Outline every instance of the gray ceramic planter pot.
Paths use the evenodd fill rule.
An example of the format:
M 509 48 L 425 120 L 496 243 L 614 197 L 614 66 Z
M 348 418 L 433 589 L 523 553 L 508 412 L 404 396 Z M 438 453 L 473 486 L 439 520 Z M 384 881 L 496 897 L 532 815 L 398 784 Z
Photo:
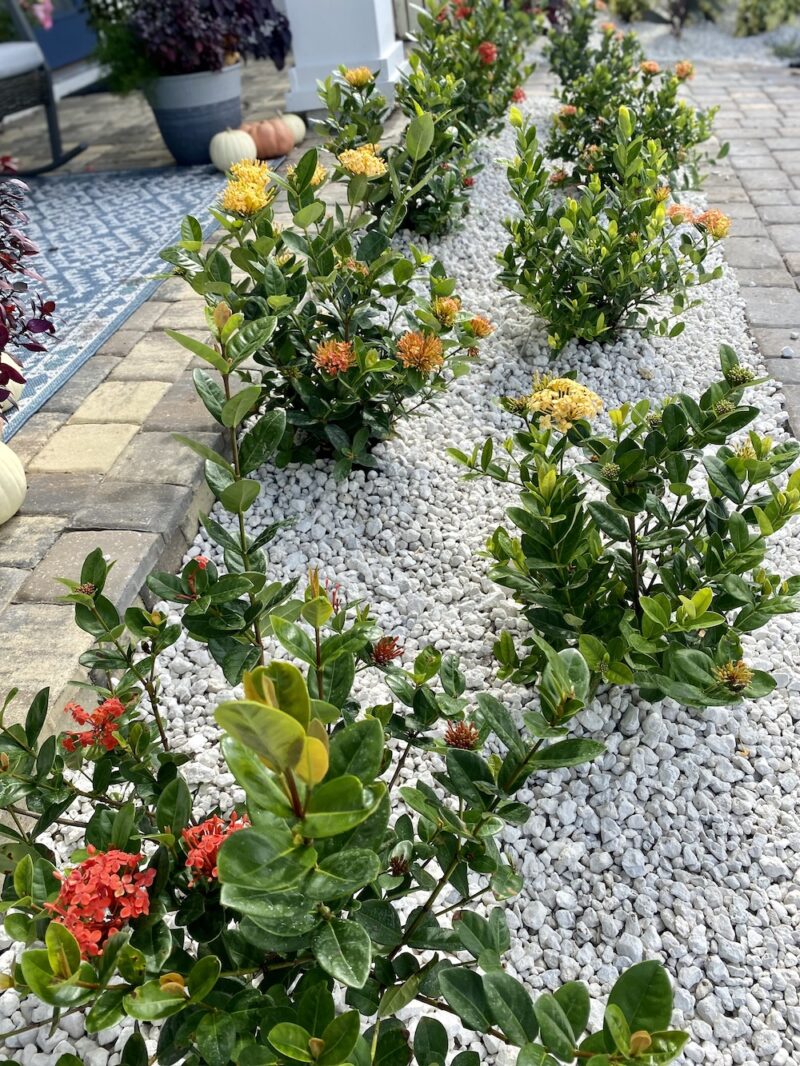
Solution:
M 218 71 L 161 77 L 148 85 L 145 91 L 165 144 L 179 165 L 197 165 L 210 162 L 209 143 L 214 134 L 228 128 L 237 128 L 241 122 L 241 64 L 237 63 Z

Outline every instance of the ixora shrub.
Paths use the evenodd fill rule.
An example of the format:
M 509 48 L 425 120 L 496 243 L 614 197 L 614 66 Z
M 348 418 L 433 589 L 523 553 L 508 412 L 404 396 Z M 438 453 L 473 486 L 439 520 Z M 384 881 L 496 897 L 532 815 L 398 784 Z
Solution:
M 454 1012 L 468 1030 L 489 1034 L 518 1051 L 519 1066 L 589 1060 L 597 1066 L 668 1063 L 678 1057 L 688 1034 L 671 1031 L 672 997 L 669 979 L 658 962 L 642 962 L 624 973 L 610 991 L 602 1028 L 585 1036 L 591 1007 L 586 987 L 574 981 L 535 996 L 501 967 L 511 939 L 501 904 L 519 891 L 523 879 L 504 857 L 496 838 L 505 825 L 525 823 L 531 810 L 514 795 L 532 775 L 585 762 L 603 751 L 598 742 L 564 737 L 568 723 L 590 697 L 590 671 L 578 651 L 546 649 L 537 710 L 526 712 L 521 730 L 503 704 L 482 693 L 472 707 L 458 660 L 426 647 L 407 672 L 392 663 L 402 652 L 393 638 L 377 637 L 365 607 L 344 604 L 313 575 L 297 621 L 276 625 L 276 636 L 308 670 L 277 660 L 244 676 L 244 698 L 216 708 L 225 760 L 245 800 L 200 813 L 179 768 L 187 757 L 167 751 L 135 701 L 103 692 L 96 708 L 69 707 L 81 729 L 41 740 L 48 691 L 38 694 L 22 725 L 0 726 L 0 831 L 16 864 L 2 891 L 6 932 L 21 945 L 20 958 L 2 983 L 52 1006 L 54 1017 L 85 1010 L 88 1033 L 104 1031 L 126 1016 L 159 1028 L 157 1054 L 149 1058 L 138 1028 L 125 1044 L 123 1063 L 271 1066 L 288 1063 L 433 1065 L 448 1060 L 451 1042 L 435 1011 Z M 400 703 L 361 708 L 350 692 L 357 669 L 380 668 Z M 61 870 L 42 837 L 63 823 L 83 827 L 83 844 Z M 432 780 L 399 786 L 400 771 L 411 748 L 421 748 L 440 765 Z M 395 1016 L 416 999 L 425 1011 L 412 1032 Z M 479 1066 L 478 1053 L 461 1051 L 450 1060 L 458 1066 Z M 479 913 L 470 906 L 479 894 L 498 903 Z M 505 754 L 481 754 L 492 735 Z
M 519 34 L 517 16 L 505 11 L 502 0 L 477 0 L 473 3 L 447 0 L 426 0 L 423 11 L 418 12 L 416 36 L 416 51 L 421 69 L 435 82 L 445 80 L 449 74 L 459 83 L 460 88 L 455 102 L 457 122 L 469 140 L 483 133 L 491 134 L 499 132 L 509 104 L 524 97 L 522 85 L 534 68 L 524 62 L 525 35 Z
M 393 249 L 386 234 L 363 228 L 371 216 L 359 209 L 369 197 L 370 182 L 385 172 L 383 158 L 367 148 L 342 152 L 339 166 L 348 180 L 349 217 L 338 207 L 331 216 L 316 194 L 324 178 L 314 149 L 305 155 L 285 184 L 294 225 L 282 229 L 275 223 L 266 181 L 279 181 L 261 168 L 249 183 L 234 177 L 222 198 L 223 211 L 213 211 L 225 233 L 208 255 L 201 251 L 200 228 L 195 219 L 185 223 L 192 238 L 163 254 L 206 300 L 208 325 L 214 339 L 214 348 L 173 332 L 174 338 L 213 365 L 230 385 L 234 372 L 247 383 L 235 394 L 207 387 L 207 376 L 201 378 L 200 395 L 213 417 L 234 429 L 260 411 L 263 418 L 285 418 L 285 430 L 274 448 L 279 465 L 332 455 L 336 477 L 346 477 L 354 465 L 375 467 L 371 445 L 390 436 L 397 421 L 437 397 L 456 376 L 467 373 L 481 339 L 493 331 L 488 321 L 465 310 L 442 266 L 413 247 L 408 257 Z M 218 457 L 211 461 L 225 473 L 220 488 L 236 474 L 236 465 Z M 263 460 L 263 449 L 248 453 L 246 470 L 251 473 Z M 250 357 L 264 370 L 244 369 Z
M 570 181 L 584 180 L 595 172 L 604 181 L 623 176 L 616 154 L 616 121 L 620 106 L 627 106 L 636 116 L 637 129 L 645 141 L 658 140 L 664 152 L 663 176 L 677 183 L 679 170 L 685 181 L 697 186 L 701 181 L 699 167 L 705 158 L 697 149 L 711 137 L 714 117 L 718 108 L 696 109 L 678 96 L 681 84 L 693 76 L 695 67 L 688 61 L 677 62 L 672 71 L 663 71 L 655 61 L 645 59 L 634 34 L 619 34 L 612 24 L 604 24 L 602 40 L 594 52 L 593 61 L 586 73 L 565 83 L 559 98 L 559 107 L 554 117 L 547 151 L 550 156 L 572 164 Z M 727 153 L 727 144 L 718 153 L 718 159 Z
M 518 110 L 511 113 L 517 129 L 517 157 L 507 164 L 508 181 L 521 215 L 505 222 L 512 239 L 500 257 L 502 282 L 548 324 L 550 346 L 558 351 L 571 338 L 586 341 L 609 339 L 622 329 L 634 329 L 645 335 L 677 335 L 685 326 L 674 318 L 699 301 L 687 302 L 687 290 L 721 276 L 721 267 L 706 272 L 702 266 L 712 243 L 727 233 L 730 221 L 719 211 L 710 210 L 698 216 L 679 204 L 667 205 L 670 189 L 661 183 L 665 156 L 659 145 L 634 134 L 633 116 L 622 106 L 617 119 L 615 157 L 620 179 L 611 178 L 604 186 L 596 174 L 573 196 L 564 196 L 554 188 L 565 175 L 550 173 L 539 147 L 535 127 L 524 123 Z
M 589 71 L 593 61 L 591 41 L 597 11 L 605 8 L 605 4 L 600 5 L 594 0 L 567 0 L 555 6 L 552 24 L 549 29 L 544 50 L 545 57 L 552 71 L 564 85 Z
M 398 83 L 395 96 L 400 109 L 410 120 L 404 144 L 390 145 L 381 153 L 387 170 L 370 183 L 368 202 L 381 230 L 391 232 L 400 225 L 427 236 L 444 233 L 458 223 L 468 211 L 468 192 L 479 169 L 472 161 L 471 139 L 455 124 L 457 99 L 462 86 L 450 73 L 440 79 L 427 74 L 416 54 L 411 54 L 409 74 Z M 320 86 L 319 96 L 327 109 L 327 116 L 318 122 L 327 137 L 325 148 L 338 158 L 345 152 L 367 148 L 384 140 L 384 125 L 390 112 L 383 95 L 377 91 L 373 74 L 366 68 L 342 68 Z
M 742 399 L 754 376 L 726 345 L 721 350 L 722 376 L 696 401 L 684 393 L 656 406 L 645 400 L 610 412 L 612 435 L 595 435 L 589 424 L 602 405 L 597 395 L 569 378 L 536 380 L 530 396 L 505 401 L 507 409 L 521 416 L 526 427 L 507 443 L 507 457 L 494 457 L 491 441 L 470 456 L 452 453 L 474 473 L 520 485 L 520 504 L 507 512 L 520 537 L 499 528 L 488 542 L 492 579 L 513 591 L 536 635 L 523 659 L 506 633 L 496 647 L 505 674 L 523 682 L 532 680 L 542 659 L 540 638 L 558 648 L 577 647 L 592 668 L 595 681 L 638 685 L 646 700 L 668 696 L 690 707 L 722 706 L 769 693 L 775 680 L 744 662 L 741 638 L 765 625 L 773 616 L 800 610 L 800 575 L 785 579 L 771 571 L 765 556 L 769 538 L 800 511 L 800 469 L 782 486 L 775 480 L 798 459 L 800 445 L 793 441 L 777 445 L 754 432 L 740 433 L 759 413 Z

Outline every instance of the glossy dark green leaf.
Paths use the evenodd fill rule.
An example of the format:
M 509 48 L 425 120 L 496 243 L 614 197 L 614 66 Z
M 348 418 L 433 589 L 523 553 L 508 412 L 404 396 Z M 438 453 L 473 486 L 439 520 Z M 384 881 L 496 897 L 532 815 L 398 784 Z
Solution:
M 371 943 L 368 935 L 361 926 L 352 921 L 334 918 L 321 926 L 312 939 L 311 947 L 314 955 L 322 968 L 333 977 L 348 987 L 361 988 L 368 978 L 372 954 Z

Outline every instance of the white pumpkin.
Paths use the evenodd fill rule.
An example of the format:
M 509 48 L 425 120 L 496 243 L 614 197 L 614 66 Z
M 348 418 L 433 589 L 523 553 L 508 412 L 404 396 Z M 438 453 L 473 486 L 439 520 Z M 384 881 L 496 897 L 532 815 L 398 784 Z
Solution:
M 7 383 L 3 385 L 3 389 L 8 391 L 11 394 L 4 400 L 0 400 L 0 413 L 9 411 L 15 409 L 18 404 L 24 389 L 24 382 L 20 383 L 10 379 Z M 19 363 L 9 355 L 0 353 L 0 366 L 4 365 L 13 367 L 17 370 L 21 372 L 22 369 Z
M 284 122 L 291 130 L 294 137 L 294 142 L 295 146 L 301 144 L 305 138 L 306 134 L 306 125 L 302 118 L 296 114 L 289 113 L 280 116 Z
M 211 161 L 219 171 L 227 172 L 233 164 L 245 160 L 257 160 L 257 152 L 255 142 L 250 134 L 243 130 L 233 130 L 229 129 L 215 134 L 211 139 L 209 150 Z
M 16 454 L 6 445 L 0 441 L 0 526 L 6 522 L 17 513 L 25 498 L 27 491 L 27 486 L 23 466 Z

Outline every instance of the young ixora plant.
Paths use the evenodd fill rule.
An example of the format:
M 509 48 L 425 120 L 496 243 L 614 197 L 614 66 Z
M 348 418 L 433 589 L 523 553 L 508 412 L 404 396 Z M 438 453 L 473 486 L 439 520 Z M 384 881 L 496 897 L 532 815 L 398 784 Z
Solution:
M 769 437 L 740 432 L 758 416 L 758 408 L 743 404 L 743 394 L 755 377 L 726 345 L 721 350 L 722 376 L 696 401 L 684 393 L 657 406 L 645 400 L 610 412 L 612 435 L 596 435 L 588 424 L 601 407 L 599 397 L 570 378 L 537 379 L 530 395 L 504 403 L 524 420 L 525 428 L 506 443 L 506 457 L 495 457 L 490 441 L 470 456 L 453 452 L 474 474 L 520 485 L 520 505 L 507 511 L 521 538 L 499 527 L 488 543 L 492 579 L 513 591 L 536 635 L 522 660 L 507 633 L 496 648 L 505 675 L 523 682 L 533 680 L 542 661 L 540 638 L 559 648 L 578 647 L 591 667 L 596 681 L 638 685 L 645 699 L 669 697 L 691 707 L 720 706 L 765 695 L 774 688 L 774 679 L 744 662 L 741 639 L 776 615 L 800 610 L 800 575 L 784 579 L 767 569 L 767 540 L 800 511 L 800 469 L 793 472 L 783 488 L 775 479 L 795 463 L 800 447 L 795 441 L 774 445 Z
M 666 205 L 671 190 L 660 182 L 666 156 L 658 144 L 634 134 L 633 116 L 622 106 L 617 120 L 615 157 L 621 177 L 603 185 L 596 174 L 572 197 L 554 191 L 564 174 L 549 174 L 533 125 L 524 123 L 518 111 L 512 112 L 512 121 L 517 127 L 517 157 L 506 165 L 512 194 L 522 213 L 505 224 L 512 238 L 501 257 L 501 281 L 547 322 L 551 347 L 558 350 L 571 338 L 587 341 L 608 339 L 623 329 L 634 329 L 645 335 L 678 335 L 685 323 L 673 319 L 700 301 L 687 302 L 687 289 L 721 276 L 721 266 L 705 272 L 703 264 L 712 243 L 728 233 L 729 219 L 713 209 L 696 216 L 681 204 Z
M 222 703 L 216 710 L 224 757 L 245 801 L 195 813 L 195 800 L 180 772 L 180 758 L 164 753 L 134 707 L 109 698 L 92 711 L 71 708 L 84 730 L 39 741 L 48 701 L 46 690 L 36 698 L 23 725 L 0 726 L 0 804 L 8 814 L 0 829 L 18 860 L 2 891 L 6 932 L 22 946 L 19 959 L 2 983 L 53 1007 L 54 1019 L 81 1010 L 89 1034 L 113 1027 L 125 1016 L 160 1028 L 156 1053 L 150 1058 L 138 1027 L 125 1046 L 123 1063 L 272 1066 L 282 1063 L 353 1064 L 441 1065 L 450 1057 L 450 1038 L 435 1012 L 454 1012 L 467 1030 L 490 1035 L 516 1049 L 519 1066 L 590 1060 L 595 1066 L 662 1064 L 677 1058 L 688 1034 L 669 1030 L 673 999 L 669 979 L 659 963 L 643 962 L 625 972 L 610 990 L 602 1029 L 585 1036 L 591 1007 L 586 987 L 574 981 L 535 996 L 501 968 L 511 940 L 501 903 L 519 891 L 522 881 L 496 840 L 504 825 L 525 822 L 531 810 L 514 795 L 533 774 L 589 761 L 603 750 L 598 742 L 564 737 L 565 724 L 587 703 L 590 673 L 579 652 L 546 650 L 537 709 L 526 712 L 521 730 L 503 704 L 483 693 L 472 708 L 457 658 L 425 648 L 407 672 L 392 664 L 402 652 L 393 638 L 378 637 L 360 606 L 351 625 L 337 589 L 326 591 L 313 574 L 298 621 L 275 628 L 281 642 L 309 666 L 306 677 L 291 663 L 275 661 L 244 676 L 244 699 Z M 380 667 L 403 706 L 361 707 L 350 693 L 356 665 Z M 84 827 L 84 845 L 61 871 L 40 837 L 60 822 Z M 440 768 L 427 782 L 399 786 L 400 772 L 410 747 L 422 748 Z M 424 1008 L 412 1034 L 396 1015 L 415 1000 Z M 478 1053 L 461 1051 L 450 1060 L 457 1066 L 479 1066 Z M 480 754 L 491 735 L 505 754 Z M 487 901 L 482 915 L 469 906 L 481 896 Z M 406 743 L 399 756 L 389 736 Z
M 554 8 L 552 23 L 548 32 L 544 50 L 545 57 L 552 71 L 564 85 L 590 71 L 593 60 L 590 45 L 597 11 L 605 9 L 606 5 L 595 0 L 566 0 Z
M 426 0 L 423 11 L 418 12 L 416 35 L 416 51 L 421 69 L 434 81 L 444 81 L 450 74 L 460 85 L 455 104 L 457 112 L 456 121 L 469 141 L 483 133 L 498 133 L 510 102 L 524 98 L 523 83 L 535 67 L 525 63 L 524 53 L 525 37 L 519 34 L 516 19 L 504 10 L 502 0 L 478 0 L 474 3 L 457 0 Z
M 279 181 L 258 164 L 239 164 L 237 174 L 253 174 L 249 182 L 234 176 L 222 198 L 223 211 L 213 211 L 225 233 L 208 255 L 201 253 L 199 235 L 164 255 L 208 302 L 207 320 L 216 344 L 214 349 L 179 334 L 170 334 L 226 376 L 237 375 L 247 383 L 235 395 L 208 388 L 205 376 L 199 394 L 214 417 L 230 428 L 231 448 L 239 426 L 258 411 L 266 411 L 258 425 L 286 425 L 281 434 L 269 432 L 269 454 L 276 450 L 278 465 L 332 454 L 336 477 L 346 477 L 354 465 L 376 467 L 370 446 L 389 437 L 397 421 L 436 398 L 454 378 L 467 372 L 480 340 L 493 331 L 487 319 L 466 312 L 441 264 L 412 247 L 409 257 L 393 249 L 386 234 L 362 228 L 370 216 L 358 209 L 369 197 L 370 180 L 387 168 L 381 157 L 365 148 L 342 152 L 339 165 L 348 178 L 349 216 L 338 206 L 331 215 L 316 194 L 324 177 L 315 149 L 305 155 L 285 183 L 294 225 L 278 228 L 271 207 L 273 192 L 264 181 Z M 228 489 L 240 472 L 251 472 L 264 461 L 264 451 L 249 452 L 245 463 L 210 456 L 221 501 L 250 506 L 258 486 Z M 242 365 L 250 357 L 264 370 L 261 374 Z M 200 234 L 199 223 L 187 219 L 187 232 Z M 242 271 L 241 279 L 234 280 L 232 266 Z
M 415 142 L 424 153 L 411 155 L 405 145 L 389 145 L 382 154 L 387 170 L 369 185 L 369 205 L 380 229 L 392 231 L 398 224 L 427 236 L 445 232 L 459 222 L 468 211 L 468 190 L 480 168 L 472 162 L 471 139 L 455 123 L 457 115 L 455 107 L 462 85 L 450 74 L 441 79 L 431 77 L 422 66 L 417 55 L 411 54 L 409 74 L 398 83 L 395 96 L 400 109 L 419 130 L 420 135 Z M 343 67 L 320 86 L 320 98 L 327 108 L 327 115 L 319 124 L 327 136 L 325 148 L 338 158 L 344 152 L 366 148 L 384 140 L 384 124 L 390 112 L 385 99 L 376 89 L 373 74 L 366 68 L 348 69 Z
M 717 108 L 697 109 L 677 97 L 681 84 L 695 75 L 693 64 L 687 61 L 676 63 L 673 71 L 662 71 L 658 63 L 644 58 L 634 33 L 620 34 L 612 23 L 605 23 L 600 44 L 593 51 L 592 62 L 586 73 L 565 83 L 559 97 L 560 105 L 554 117 L 547 151 L 550 156 L 572 165 L 568 182 L 585 181 L 590 174 L 598 174 L 603 182 L 624 177 L 616 155 L 617 137 L 617 117 L 620 106 L 625 105 L 636 115 L 637 129 L 645 142 L 657 139 L 665 154 L 662 176 L 675 183 L 698 186 L 702 180 L 699 167 L 710 157 L 698 151 L 700 145 L 709 140 Z M 717 159 L 728 153 L 726 144 L 717 152 Z

